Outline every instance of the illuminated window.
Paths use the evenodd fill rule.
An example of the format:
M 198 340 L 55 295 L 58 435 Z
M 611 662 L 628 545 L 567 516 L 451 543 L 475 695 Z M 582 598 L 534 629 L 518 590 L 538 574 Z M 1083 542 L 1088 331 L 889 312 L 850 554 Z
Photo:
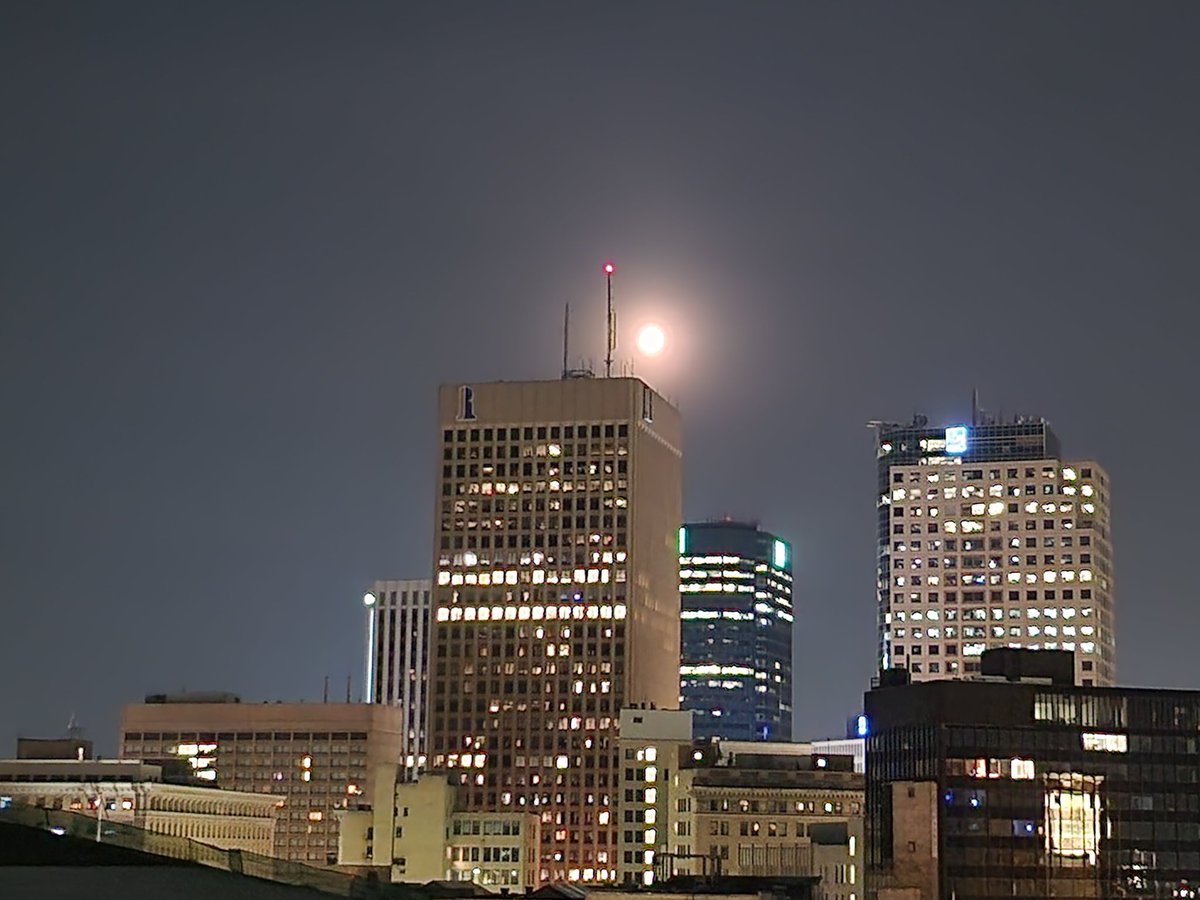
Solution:
M 1011 778 L 1015 780 L 1031 780 L 1035 778 L 1035 770 L 1033 760 L 1018 758 L 1012 758 L 1010 768 Z
M 1128 748 L 1127 737 L 1122 734 L 1082 733 L 1082 746 L 1085 751 L 1110 752 L 1127 752 Z

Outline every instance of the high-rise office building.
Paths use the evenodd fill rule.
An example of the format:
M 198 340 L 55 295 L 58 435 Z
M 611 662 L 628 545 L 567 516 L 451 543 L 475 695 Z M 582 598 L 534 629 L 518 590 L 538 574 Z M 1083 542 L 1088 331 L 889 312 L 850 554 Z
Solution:
M 904 898 L 991 900 L 995 898 L 1194 898 L 1200 888 L 1200 692 L 1076 686 L 1069 652 L 988 650 L 978 680 L 906 684 L 904 678 L 881 677 L 883 685 L 867 693 L 865 708 L 870 724 L 866 770 L 868 889 L 869 900 Z
M 681 420 L 677 411 L 638 378 L 570 378 L 559 381 L 444 386 L 439 393 L 440 452 L 436 499 L 430 714 L 430 763 L 456 772 L 467 810 L 533 811 L 542 821 L 540 880 L 607 881 L 616 878 L 616 795 L 620 765 L 617 743 L 620 708 L 634 704 L 675 705 L 679 674 L 679 603 L 676 540 L 681 514 Z
M 1073 650 L 1081 684 L 1111 685 L 1116 670 L 1109 477 L 1095 461 L 1064 459 L 1054 433 L 1043 419 L 1020 418 L 1004 423 L 993 420 L 934 428 L 918 416 L 910 426 L 883 424 L 877 426 L 878 492 L 878 648 L 880 668 L 906 667 L 915 681 L 969 676 L 979 671 L 979 655 L 989 647 Z
M 732 740 L 792 740 L 792 647 L 793 643 L 792 556 L 790 544 L 750 523 L 718 521 L 683 525 L 679 533 L 681 633 L 680 707 L 694 712 L 696 737 Z
M 385 704 L 401 708 L 405 722 L 400 761 L 405 777 L 412 777 L 425 766 L 427 749 L 426 735 L 429 634 L 432 584 L 429 580 L 380 580 L 363 596 L 367 607 L 366 702 Z

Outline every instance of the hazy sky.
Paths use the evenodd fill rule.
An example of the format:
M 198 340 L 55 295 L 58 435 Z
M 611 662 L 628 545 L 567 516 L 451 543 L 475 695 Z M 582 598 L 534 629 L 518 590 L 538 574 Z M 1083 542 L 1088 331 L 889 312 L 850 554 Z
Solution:
M 1191 466 L 1200 437 L 1195 390 L 1200 180 L 1200 6 L 1193 3 L 633 3 L 25 3 L 0 4 L 0 591 L 0 755 L 17 735 L 61 732 L 72 712 L 111 753 L 118 706 L 150 691 L 223 688 L 251 698 L 320 698 L 323 676 L 361 686 L 362 586 L 376 577 L 423 577 L 430 566 L 435 386 L 443 381 L 556 377 L 563 302 L 574 304 L 578 355 L 602 356 L 603 259 L 617 260 L 622 360 L 632 356 L 632 328 L 652 317 L 667 327 L 667 355 L 636 370 L 679 402 L 686 417 L 686 515 L 755 517 L 796 544 L 798 735 L 836 734 L 858 706 L 874 660 L 875 468 L 868 419 L 961 419 L 976 385 L 986 407 L 1048 416 L 1070 455 L 1097 457 L 1112 473 L 1120 678 L 1127 683 L 1200 687 L 1194 652 L 1200 621 L 1192 564 L 1200 534 Z

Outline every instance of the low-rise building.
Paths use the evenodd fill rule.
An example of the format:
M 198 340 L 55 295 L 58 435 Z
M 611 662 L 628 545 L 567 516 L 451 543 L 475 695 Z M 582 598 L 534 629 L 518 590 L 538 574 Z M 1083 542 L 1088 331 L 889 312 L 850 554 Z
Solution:
M 654 883 L 658 856 L 670 845 L 666 828 L 669 815 L 667 802 L 671 793 L 664 787 L 677 773 L 678 760 L 689 755 L 693 744 L 693 712 L 689 710 L 665 710 L 627 707 L 621 711 L 618 748 L 621 759 L 621 787 L 617 807 L 619 831 L 617 853 L 618 879 L 621 883 L 648 886 Z
M 402 710 L 383 704 L 319 703 L 242 703 L 235 695 L 219 694 L 155 695 L 123 709 L 119 746 L 123 759 L 185 762 L 195 776 L 218 787 L 269 795 L 279 802 L 276 856 L 317 866 L 337 863 L 337 822 L 334 812 L 361 803 L 372 802 L 371 774 L 380 766 L 392 769 L 400 762 L 404 720 Z
M 19 760 L 0 760 L 0 803 L 15 802 L 42 808 L 72 811 L 97 818 L 100 829 L 105 821 L 130 825 L 154 833 L 188 838 L 224 849 L 239 849 L 267 856 L 274 855 L 276 816 L 281 800 L 271 795 L 191 785 L 164 783 L 161 767 L 128 760 Z
M 812 753 L 820 755 L 841 756 L 850 756 L 853 760 L 853 770 L 861 775 L 865 773 L 865 737 L 853 737 L 855 738 L 832 739 L 825 739 L 808 742 L 812 749 Z
M 17 759 L 36 759 L 40 760 L 63 759 L 80 761 L 93 758 L 93 745 L 90 740 L 70 736 L 62 738 L 33 738 L 17 737 Z
M 401 780 L 396 776 L 409 777 L 403 767 L 392 767 L 390 772 L 378 771 L 375 781 L 379 801 L 369 808 L 366 804 L 338 813 L 341 820 L 338 865 L 383 873 L 381 881 L 424 883 L 431 881 L 471 882 L 492 889 L 519 892 L 540 887 L 538 852 L 540 837 L 540 821 L 533 813 L 462 811 L 459 789 L 444 772 L 427 773 L 412 781 Z M 392 803 L 382 801 L 388 782 L 391 786 Z
M 997 897 L 1193 897 L 1200 893 L 1200 692 L 1075 685 L 1076 664 L 1070 652 L 1003 649 L 983 652 L 978 680 L 908 683 L 903 671 L 889 670 L 865 697 L 870 724 L 867 758 L 868 897 L 880 900 L 982 900 Z
M 812 745 L 777 742 L 692 742 L 686 713 L 669 710 L 624 709 L 620 747 L 624 775 L 621 788 L 619 861 L 621 882 L 648 887 L 673 876 L 821 877 L 815 895 L 822 900 L 857 900 L 862 896 L 861 875 L 863 804 L 863 777 L 855 772 L 852 756 L 813 753 Z
M 713 744 L 682 759 L 672 788 L 677 802 L 669 805 L 672 848 L 659 872 L 701 874 L 706 859 L 710 870 L 736 876 L 818 875 L 822 878 L 815 895 L 822 900 L 857 900 L 862 894 L 863 777 L 853 772 L 852 757 L 761 753 L 723 757 L 721 744 Z

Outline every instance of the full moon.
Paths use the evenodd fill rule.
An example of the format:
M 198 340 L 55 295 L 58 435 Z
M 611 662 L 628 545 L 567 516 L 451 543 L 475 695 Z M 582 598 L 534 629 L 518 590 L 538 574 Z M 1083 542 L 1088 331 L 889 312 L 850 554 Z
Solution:
M 664 331 L 659 325 L 651 323 L 643 326 L 639 331 L 637 337 L 637 346 L 640 352 L 649 356 L 655 356 L 662 352 L 665 346 L 666 339 Z

